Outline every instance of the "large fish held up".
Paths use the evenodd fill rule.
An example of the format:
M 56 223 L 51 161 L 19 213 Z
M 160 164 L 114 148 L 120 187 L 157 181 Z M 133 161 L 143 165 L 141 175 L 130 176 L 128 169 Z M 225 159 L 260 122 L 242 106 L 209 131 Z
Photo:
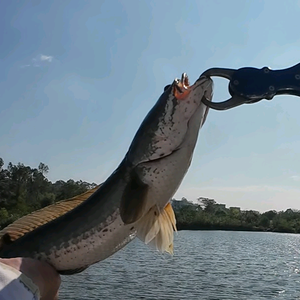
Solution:
M 0 257 L 4 258 L 21 257 L 28 257 L 48 261 L 60 274 L 72 274 L 80 272 L 89 266 L 110 256 L 128 243 L 136 236 L 146 243 L 152 245 L 162 252 L 173 253 L 173 235 L 176 228 L 175 216 L 169 201 L 174 195 L 182 181 L 190 165 L 193 153 L 197 140 L 199 131 L 205 121 L 209 108 L 203 104 L 202 99 L 211 101 L 213 85 L 212 80 L 206 77 L 200 77 L 193 85 L 189 85 L 187 74 L 183 74 L 180 80 L 176 78 L 173 83 L 165 87 L 164 91 L 139 128 L 123 160 L 118 167 L 112 174 L 101 186 L 78 197 L 63 201 L 23 217 L 7 227 L 0 232 Z

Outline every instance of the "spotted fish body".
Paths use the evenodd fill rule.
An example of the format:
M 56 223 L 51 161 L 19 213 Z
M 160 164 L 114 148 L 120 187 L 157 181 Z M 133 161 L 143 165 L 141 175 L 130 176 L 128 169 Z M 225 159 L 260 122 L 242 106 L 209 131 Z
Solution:
M 160 251 L 172 252 L 173 242 L 173 232 L 175 228 L 175 217 L 169 201 L 175 193 L 189 168 L 199 131 L 205 120 L 208 109 L 202 102 L 203 98 L 211 100 L 212 94 L 212 81 L 208 78 L 200 78 L 190 87 L 187 77 L 184 73 L 181 80 L 175 80 L 170 86 L 166 87 L 162 95 L 144 120 L 136 134 L 127 153 L 119 166 L 103 184 L 83 202 L 68 212 L 26 233 L 12 242 L 7 234 L 3 234 L 0 243 L 0 257 L 6 258 L 19 256 L 36 258 L 49 262 L 62 274 L 71 274 L 82 271 L 90 265 L 105 259 L 120 249 L 137 236 L 146 243 L 152 244 Z

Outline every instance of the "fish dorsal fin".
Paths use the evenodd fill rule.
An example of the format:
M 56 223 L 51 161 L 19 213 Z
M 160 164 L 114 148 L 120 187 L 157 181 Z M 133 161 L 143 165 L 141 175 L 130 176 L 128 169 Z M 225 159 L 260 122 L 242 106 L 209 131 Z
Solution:
M 0 231 L 0 249 L 5 245 L 9 244 L 13 242 L 27 233 L 32 231 L 37 228 L 63 215 L 71 210 L 76 207 L 90 197 L 100 186 L 99 184 L 96 188 L 91 189 L 86 192 L 74 197 L 60 201 L 33 212 L 20 218 Z
M 161 252 L 167 252 L 173 255 L 173 249 L 174 231 L 177 231 L 176 226 L 176 220 L 174 212 L 172 207 L 169 202 L 161 212 L 156 205 L 152 207 L 144 217 L 138 222 L 136 226 L 137 232 L 137 237 L 147 244 L 155 248 Z
M 120 213 L 122 220 L 125 224 L 130 224 L 134 223 L 140 219 L 145 213 L 146 205 L 147 203 L 148 185 L 143 182 L 139 177 L 137 173 L 133 170 L 130 175 L 130 178 L 124 190 L 121 201 L 120 208 Z

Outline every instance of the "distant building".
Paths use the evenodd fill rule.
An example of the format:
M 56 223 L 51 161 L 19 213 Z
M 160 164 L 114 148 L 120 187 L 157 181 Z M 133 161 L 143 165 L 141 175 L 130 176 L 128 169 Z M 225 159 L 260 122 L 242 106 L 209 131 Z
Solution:
M 226 204 L 215 204 L 215 207 L 218 209 L 224 209 L 225 211 L 226 207 Z
M 239 207 L 230 207 L 229 209 L 231 213 L 240 213 L 241 212 L 241 208 Z
M 178 210 L 186 206 L 190 206 L 196 209 L 198 209 L 198 205 L 194 204 L 195 203 L 189 202 L 186 198 L 182 198 L 181 200 L 172 199 L 171 202 L 171 204 L 174 210 Z
M 185 206 L 189 204 L 187 200 L 188 199 L 183 198 L 182 200 L 178 200 L 174 199 L 171 200 L 171 204 L 174 210 L 175 209 L 180 209 Z

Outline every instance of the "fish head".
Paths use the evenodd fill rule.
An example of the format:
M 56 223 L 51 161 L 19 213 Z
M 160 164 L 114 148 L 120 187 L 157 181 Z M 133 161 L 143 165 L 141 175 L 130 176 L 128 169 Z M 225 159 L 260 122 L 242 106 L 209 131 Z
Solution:
M 201 77 L 191 86 L 187 74 L 183 73 L 180 79 L 175 79 L 172 84 L 165 87 L 164 91 L 154 106 L 148 114 L 141 125 L 134 138 L 127 154 L 128 160 L 134 165 L 144 162 L 155 160 L 169 155 L 178 149 L 184 140 L 188 131 L 189 126 L 189 122 L 199 108 L 199 106 L 203 106 L 203 111 L 206 116 L 208 108 L 201 100 L 204 98 L 210 101 L 212 97 L 213 83 L 211 79 L 207 77 Z M 205 115 L 202 121 L 199 118 L 199 127 L 205 120 Z
M 168 91 L 169 95 L 168 99 L 172 104 L 168 104 L 166 108 L 166 112 L 169 111 L 169 113 L 165 114 L 163 120 L 166 125 L 167 122 L 170 126 L 173 123 L 173 128 L 169 127 L 169 131 L 176 131 L 181 137 L 185 135 L 187 130 L 188 124 L 190 120 L 194 115 L 196 110 L 198 110 L 199 106 L 203 106 L 206 112 L 208 111 L 208 107 L 202 104 L 202 99 L 204 98 L 208 100 L 212 99 L 212 93 L 213 83 L 211 79 L 207 77 L 201 77 L 192 85 L 190 85 L 188 77 L 186 73 L 182 73 L 181 79 L 175 79 L 172 85 L 165 87 L 165 92 Z M 161 126 L 166 130 L 168 130 L 162 123 Z M 171 111 L 169 105 L 175 109 Z M 179 131 L 183 131 L 180 135 Z

